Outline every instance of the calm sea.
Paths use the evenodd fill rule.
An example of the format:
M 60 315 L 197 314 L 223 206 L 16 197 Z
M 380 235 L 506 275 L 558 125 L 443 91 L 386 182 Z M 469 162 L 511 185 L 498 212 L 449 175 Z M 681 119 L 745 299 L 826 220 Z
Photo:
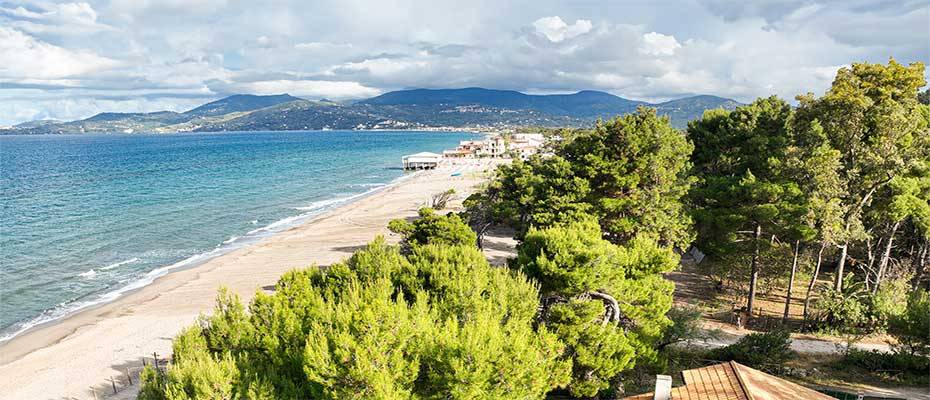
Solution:
M 418 151 L 439 152 L 475 135 L 467 133 L 330 131 L 326 132 L 254 132 L 206 134 L 131 135 L 0 136 L 0 340 L 6 340 L 30 326 L 59 318 L 82 308 L 117 298 L 123 293 L 145 285 L 172 269 L 185 267 L 249 243 L 401 178 L 400 157 Z

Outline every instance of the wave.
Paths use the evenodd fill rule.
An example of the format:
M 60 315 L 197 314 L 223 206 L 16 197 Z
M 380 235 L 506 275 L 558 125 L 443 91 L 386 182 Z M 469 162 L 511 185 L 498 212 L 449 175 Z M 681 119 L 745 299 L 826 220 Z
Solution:
M 134 258 L 111 264 L 100 268 L 101 271 L 105 271 L 109 270 L 125 265 L 135 263 L 140 261 L 140 259 L 134 257 Z
M 268 234 L 274 233 L 304 221 L 334 206 L 344 204 L 367 196 L 415 176 L 415 174 L 408 174 L 394 180 L 390 183 L 378 186 L 358 194 L 319 201 L 300 208 L 303 213 L 276 221 L 266 226 L 250 231 L 241 237 L 233 236 L 212 250 L 196 254 L 173 264 L 155 269 L 119 288 L 102 294 L 92 299 L 84 301 L 77 299 L 66 301 L 44 311 L 38 316 L 25 322 L 13 325 L 8 329 L 9 333 L 0 333 L 0 343 L 7 341 L 36 326 L 58 320 L 90 307 L 112 302 L 128 292 L 140 289 L 151 284 L 156 279 L 178 269 L 189 267 L 245 246 Z M 139 257 L 101 267 L 100 270 L 108 270 L 124 265 L 140 261 Z M 98 273 L 93 269 L 80 274 L 84 279 L 91 278 Z M 252 220 L 252 225 L 258 224 L 258 220 Z

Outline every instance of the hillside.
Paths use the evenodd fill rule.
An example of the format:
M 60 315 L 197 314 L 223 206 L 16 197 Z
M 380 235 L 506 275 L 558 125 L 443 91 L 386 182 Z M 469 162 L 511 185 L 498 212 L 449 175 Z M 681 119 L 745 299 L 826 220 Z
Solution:
M 285 94 L 266 96 L 239 94 L 214 101 L 181 113 L 169 111 L 146 113 L 102 113 L 83 120 L 64 122 L 51 121 L 21 124 L 5 130 L 0 130 L 0 134 L 96 133 L 119 132 L 160 132 L 263 130 L 382 129 L 418 129 L 434 127 L 472 128 L 525 126 L 570 127 L 589 126 L 598 119 L 607 119 L 634 111 L 639 106 L 655 107 L 659 113 L 670 117 L 674 126 L 684 128 L 690 120 L 700 117 L 706 109 L 722 107 L 731 109 L 740 103 L 733 100 L 709 95 L 694 96 L 656 104 L 627 99 L 603 92 L 586 90 L 571 94 L 531 95 L 515 91 L 478 88 L 458 89 L 416 89 L 395 91 L 353 103 L 343 104 L 327 101 L 309 101 Z

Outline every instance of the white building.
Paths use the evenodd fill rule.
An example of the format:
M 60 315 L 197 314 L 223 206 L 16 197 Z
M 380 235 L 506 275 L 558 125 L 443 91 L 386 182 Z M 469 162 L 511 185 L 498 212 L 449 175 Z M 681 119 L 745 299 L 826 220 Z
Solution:
M 405 170 L 409 170 L 432 169 L 437 167 L 442 160 L 443 155 L 427 152 L 423 152 L 405 156 L 402 159 L 403 163 L 403 167 Z

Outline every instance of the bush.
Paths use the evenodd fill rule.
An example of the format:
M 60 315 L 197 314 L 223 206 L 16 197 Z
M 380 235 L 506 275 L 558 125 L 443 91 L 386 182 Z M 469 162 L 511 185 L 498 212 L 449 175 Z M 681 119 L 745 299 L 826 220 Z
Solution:
M 918 289 L 911 293 L 908 298 L 906 307 L 903 313 L 892 318 L 889 322 L 889 331 L 898 341 L 902 351 L 917 355 L 930 356 L 930 292 Z
M 854 348 L 850 348 L 844 358 L 845 362 L 859 367 L 871 372 L 890 373 L 894 374 L 899 373 L 905 373 L 926 376 L 930 371 L 930 361 L 926 357 L 897 352 L 884 352 L 876 350 L 867 351 Z
M 457 214 L 449 213 L 445 216 L 437 214 L 432 208 L 420 208 L 419 213 L 419 218 L 411 222 L 400 219 L 390 221 L 388 229 L 403 236 L 403 241 L 406 247 L 430 244 L 442 244 L 454 246 L 477 246 L 477 235 Z
M 869 317 L 868 294 L 863 288 L 862 284 L 851 280 L 851 273 L 845 280 L 843 292 L 839 292 L 830 288 L 823 288 L 820 295 L 813 304 L 815 324 L 821 329 L 843 333 L 855 332 L 864 327 L 868 326 L 870 321 Z
M 735 361 L 751 367 L 763 370 L 772 370 L 781 364 L 795 357 L 795 353 L 790 348 L 791 341 L 789 331 L 785 330 L 773 331 L 774 332 L 748 334 L 735 343 L 728 346 L 713 350 L 710 354 L 711 358 L 721 361 Z

